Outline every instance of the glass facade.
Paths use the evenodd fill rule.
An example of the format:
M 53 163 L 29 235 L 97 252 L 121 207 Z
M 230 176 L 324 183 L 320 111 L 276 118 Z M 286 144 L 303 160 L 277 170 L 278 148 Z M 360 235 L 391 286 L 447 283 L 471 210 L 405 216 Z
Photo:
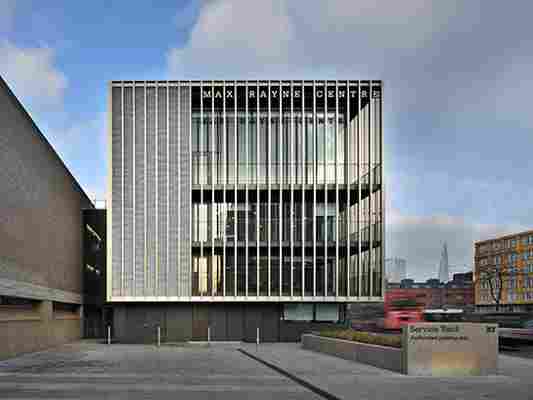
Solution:
M 254 297 L 265 301 L 283 298 L 318 299 L 353 301 L 383 297 L 383 245 L 382 82 L 377 81 L 196 81 L 192 82 L 112 82 L 112 178 L 113 214 L 112 287 L 115 298 L 142 296 L 164 299 L 233 297 L 242 300 Z M 126 140 L 131 133 L 135 140 Z M 135 268 L 128 267 L 131 259 Z
M 314 84 L 298 82 L 259 82 L 254 85 L 205 84 L 192 87 L 191 141 L 192 145 L 192 224 L 193 296 L 271 296 L 382 297 L 382 227 L 381 166 L 382 148 L 381 83 L 359 82 L 318 82 Z

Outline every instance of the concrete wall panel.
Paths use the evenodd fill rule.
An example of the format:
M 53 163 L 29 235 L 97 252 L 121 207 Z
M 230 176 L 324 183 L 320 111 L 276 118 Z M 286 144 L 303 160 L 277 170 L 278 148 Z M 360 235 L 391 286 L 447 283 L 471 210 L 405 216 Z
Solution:
M 207 329 L 210 325 L 211 341 L 238 341 L 255 342 L 258 326 L 260 330 L 260 342 L 298 342 L 303 333 L 341 326 L 340 324 L 326 323 L 317 323 L 302 321 L 280 321 L 280 309 L 278 305 L 265 303 L 259 304 L 251 304 L 171 303 L 148 304 L 140 303 L 122 303 L 114 306 L 114 330 L 115 339 L 121 342 L 136 343 L 155 343 L 155 327 L 160 323 L 163 342 L 202 341 L 207 341 Z
M 192 308 L 189 304 L 167 304 L 166 311 L 166 339 L 170 342 L 180 342 L 192 340 L 192 323 L 193 319 Z
M 10 358 L 19 354 L 37 351 L 71 341 L 78 340 L 81 336 L 81 321 L 78 314 L 67 317 L 61 317 L 53 315 L 52 302 L 48 301 L 43 301 L 35 305 L 34 310 L 17 310 L 9 312 L 5 310 L 0 311 L 0 359 Z
M 227 341 L 239 341 L 243 340 L 245 330 L 244 317 L 244 312 L 242 304 L 229 304 L 226 306 L 227 320 Z
M 24 282 L 68 292 L 81 293 L 82 230 L 82 208 L 92 208 L 91 203 L 57 155 L 1 78 L 0 81 L 0 278 Z
M 9 309 L 0 305 L 0 358 L 10 357 L 20 353 L 39 350 L 78 338 L 81 334 L 79 318 L 62 320 L 53 318 L 52 301 L 80 304 L 82 288 L 83 229 L 82 209 L 93 207 L 91 202 L 5 82 L 0 77 L 0 296 L 9 296 L 40 300 L 39 311 L 34 320 L 8 316 Z

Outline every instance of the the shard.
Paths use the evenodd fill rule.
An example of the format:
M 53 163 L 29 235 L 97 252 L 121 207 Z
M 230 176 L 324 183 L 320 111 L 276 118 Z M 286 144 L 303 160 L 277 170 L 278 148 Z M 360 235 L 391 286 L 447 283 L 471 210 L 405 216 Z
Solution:
M 445 241 L 443 248 L 440 261 L 439 268 L 439 273 L 438 277 L 441 282 L 445 283 L 449 281 L 449 271 L 448 256 L 447 245 Z

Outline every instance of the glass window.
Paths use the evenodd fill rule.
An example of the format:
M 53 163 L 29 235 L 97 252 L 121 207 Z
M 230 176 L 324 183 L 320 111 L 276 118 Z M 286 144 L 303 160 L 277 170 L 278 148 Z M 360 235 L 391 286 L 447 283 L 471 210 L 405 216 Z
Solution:
M 304 142 L 305 144 L 305 137 L 302 126 L 302 118 L 300 113 L 295 113 L 294 120 L 294 157 L 296 176 L 296 183 L 300 184 L 304 183 L 303 179 L 304 175 L 303 170 L 303 157 L 305 149 Z
M 249 147 L 248 154 L 248 165 L 249 183 L 256 183 L 257 152 L 257 136 L 256 129 L 257 127 L 256 114 L 253 112 L 249 114 L 249 128 L 248 126 L 249 134 L 249 138 L 248 143 Z
M 289 303 L 284 305 L 284 320 L 305 321 L 311 321 L 314 319 L 313 312 L 313 304 L 307 303 Z
M 238 184 L 244 184 L 248 182 L 248 172 L 246 154 L 246 133 L 245 118 L 239 116 L 238 121 L 238 128 L 237 133 L 238 137 L 237 148 L 238 177 Z
M 226 169 L 226 174 L 227 184 L 235 184 L 235 164 L 236 160 L 235 155 L 236 155 L 235 148 L 235 130 L 234 117 L 230 115 L 227 115 L 226 143 L 227 156 Z
M 235 295 L 235 267 L 234 248 L 230 247 L 226 249 L 225 271 L 226 296 L 231 296 Z
M 313 129 L 313 120 L 311 116 L 306 115 L 305 120 L 305 126 L 306 130 L 305 134 L 306 140 L 306 156 L 305 160 L 306 166 L 306 184 L 313 184 L 314 175 L 313 171 L 314 165 L 313 166 L 314 154 L 314 141 L 315 139 Z
M 327 118 L 326 135 L 325 141 L 326 163 L 326 183 L 336 183 L 335 174 L 335 164 L 336 152 L 335 148 L 336 146 L 335 125 L 334 114 L 329 113 Z
M 317 183 L 324 183 L 324 178 L 325 156 L 325 121 L 323 115 L 319 115 L 316 119 L 317 123 L 317 127 L 316 146 L 316 157 Z
M 260 120 L 260 129 L 258 137 L 259 141 L 259 179 L 258 183 L 263 184 L 267 184 L 267 158 L 268 140 L 267 118 L 261 115 Z
M 271 140 L 269 149 L 270 165 L 270 174 L 271 172 L 270 181 L 273 184 L 277 184 L 279 181 L 279 143 L 279 118 L 275 117 L 272 117 L 270 123 L 270 140 Z
M 261 254 L 259 262 L 260 274 L 260 296 L 268 296 L 268 259 L 266 249 L 260 248 Z
M 245 296 L 246 270 L 245 256 L 244 249 L 239 249 L 237 260 L 237 296 Z
M 256 248 L 253 247 L 249 249 L 248 275 L 248 296 L 254 296 L 258 295 L 257 286 L 257 267 Z
M 291 162 L 294 157 L 296 150 L 291 151 L 293 144 L 290 135 L 290 114 L 284 113 L 283 118 L 283 123 L 282 146 L 281 144 L 282 152 L 283 174 L 283 183 L 288 184 L 295 183 L 293 168 L 293 164 Z
M 339 308 L 338 304 L 318 303 L 316 306 L 316 315 L 315 317 L 316 321 L 328 321 L 335 322 L 339 320 Z

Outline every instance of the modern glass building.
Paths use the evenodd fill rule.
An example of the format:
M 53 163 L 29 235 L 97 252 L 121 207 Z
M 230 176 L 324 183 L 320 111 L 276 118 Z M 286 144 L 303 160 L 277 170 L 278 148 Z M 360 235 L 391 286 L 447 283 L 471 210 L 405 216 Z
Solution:
M 382 100 L 382 81 L 345 81 L 114 81 L 110 83 L 110 166 L 108 224 L 107 300 L 115 304 L 115 330 L 118 336 L 126 337 L 134 321 L 155 319 L 169 339 L 175 336 L 195 339 L 206 325 L 213 328 L 220 313 L 225 315 L 225 329 L 218 337 L 232 338 L 229 314 L 234 313 L 236 319 L 231 324 L 243 324 L 242 335 L 245 339 L 249 315 L 271 313 L 278 327 L 271 338 L 283 339 L 283 324 L 289 320 L 342 322 L 346 302 L 382 301 L 383 289 L 384 230 Z M 191 324 L 191 330 L 177 333 L 168 327 L 180 319 L 179 312 Z

